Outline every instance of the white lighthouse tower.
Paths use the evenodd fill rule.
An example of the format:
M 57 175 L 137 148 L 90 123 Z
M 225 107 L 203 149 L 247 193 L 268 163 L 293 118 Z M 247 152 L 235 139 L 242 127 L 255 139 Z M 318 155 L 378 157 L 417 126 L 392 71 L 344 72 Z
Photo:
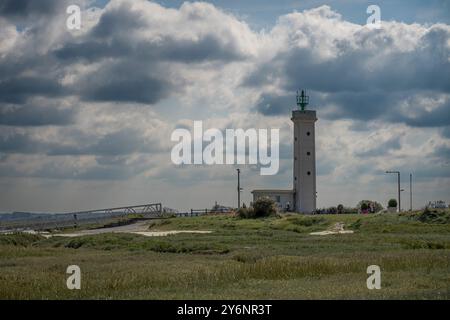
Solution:
M 294 163 L 293 167 L 294 181 L 294 199 L 295 211 L 303 213 L 312 213 L 316 208 L 316 175 L 315 152 L 315 123 L 317 119 L 315 110 L 304 110 L 309 102 L 309 98 L 302 89 L 300 96 L 297 91 L 297 102 L 298 110 L 293 110 L 291 119 L 294 124 Z
M 303 213 L 313 213 L 316 209 L 316 176 L 315 153 L 315 123 L 317 119 L 315 110 L 304 110 L 309 102 L 309 97 L 305 95 L 303 89 L 300 94 L 297 91 L 297 103 L 298 109 L 292 111 L 292 120 L 294 124 L 294 134 L 293 189 L 284 190 L 282 189 L 257 189 L 252 191 L 254 201 L 262 197 L 268 197 L 274 200 L 281 210 Z

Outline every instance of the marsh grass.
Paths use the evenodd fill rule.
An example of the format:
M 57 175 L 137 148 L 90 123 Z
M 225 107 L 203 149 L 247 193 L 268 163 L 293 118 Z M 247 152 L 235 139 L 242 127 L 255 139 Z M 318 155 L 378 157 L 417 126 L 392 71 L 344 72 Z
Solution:
M 10 234 L 0 235 L 0 246 L 9 245 L 26 247 L 32 245 L 32 244 L 44 239 L 44 237 L 39 235 L 34 234 L 20 233 L 12 233 L 14 234 Z
M 109 299 L 284 299 L 288 298 L 367 299 L 450 299 L 450 225 L 445 223 L 421 222 L 415 215 L 389 215 L 345 215 L 303 216 L 289 215 L 259 219 L 242 219 L 226 216 L 179 218 L 149 222 L 151 230 L 212 230 L 212 234 L 179 234 L 159 238 L 128 234 L 104 234 L 71 238 L 58 237 L 47 239 L 37 235 L 14 234 L 0 236 L 0 299 L 76 299 L 80 298 Z M 66 288 L 66 267 L 71 264 L 78 264 L 82 271 L 82 289 L 71 291 Z M 372 264 L 380 265 L 382 272 L 382 290 L 368 290 L 366 286 L 366 267 Z M 325 229 L 337 222 L 344 222 L 348 228 L 354 228 L 355 234 L 323 236 L 311 236 L 308 232 Z

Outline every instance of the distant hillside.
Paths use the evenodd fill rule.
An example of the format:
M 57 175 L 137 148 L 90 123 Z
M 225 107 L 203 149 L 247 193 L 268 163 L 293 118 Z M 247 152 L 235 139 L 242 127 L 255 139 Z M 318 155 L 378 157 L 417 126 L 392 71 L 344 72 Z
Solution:
M 15 212 L 11 213 L 0 213 L 0 221 L 7 221 L 24 220 L 33 219 L 41 217 L 48 217 L 52 214 L 44 213 L 40 213 L 20 212 Z

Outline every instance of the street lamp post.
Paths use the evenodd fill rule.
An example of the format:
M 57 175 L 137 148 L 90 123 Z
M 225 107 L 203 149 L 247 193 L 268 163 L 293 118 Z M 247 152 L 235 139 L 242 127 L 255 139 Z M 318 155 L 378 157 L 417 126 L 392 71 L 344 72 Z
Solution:
M 240 169 L 236 169 L 238 174 L 238 180 L 237 191 L 238 195 L 237 193 L 238 197 L 238 209 L 240 209 L 240 194 L 242 189 L 240 187 Z
M 412 211 L 412 173 L 410 173 L 410 211 Z
M 386 173 L 393 173 L 398 175 L 398 212 L 401 212 L 401 197 L 400 192 L 401 194 L 400 181 L 400 171 L 386 171 Z

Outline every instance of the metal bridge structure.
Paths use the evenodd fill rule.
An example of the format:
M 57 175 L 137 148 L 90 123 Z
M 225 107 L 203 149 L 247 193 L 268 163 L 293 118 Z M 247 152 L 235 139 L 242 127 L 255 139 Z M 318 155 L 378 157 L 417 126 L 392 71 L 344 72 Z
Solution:
M 146 217 L 162 217 L 162 207 L 161 203 L 154 203 L 150 204 L 138 205 L 130 206 L 100 209 L 84 211 L 81 211 L 69 213 L 77 216 L 81 215 L 101 213 L 106 214 L 113 215 L 118 213 L 123 215 L 134 214 L 140 214 Z
M 136 215 L 135 219 L 152 219 L 163 218 L 164 210 L 161 203 L 150 203 L 150 204 L 127 206 L 73 212 L 56 214 L 43 214 L 36 217 L 24 220 L 0 221 L 0 232 L 9 232 L 31 230 L 49 230 L 73 227 L 77 227 L 81 225 L 104 223 L 111 219 L 125 217 L 132 217 L 132 215 Z

